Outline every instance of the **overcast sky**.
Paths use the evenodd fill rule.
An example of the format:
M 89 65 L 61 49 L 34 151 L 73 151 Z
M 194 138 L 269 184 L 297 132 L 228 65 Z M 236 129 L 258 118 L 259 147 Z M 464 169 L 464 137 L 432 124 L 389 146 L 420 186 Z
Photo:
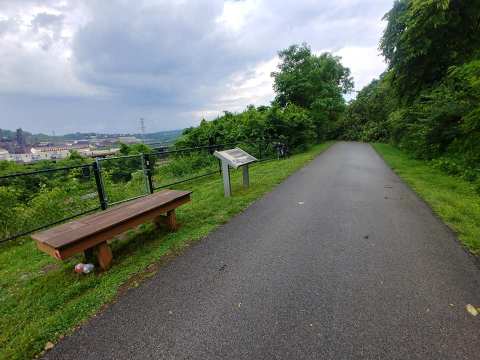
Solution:
M 14 129 L 20 127 L 28 131 L 60 134 L 68 132 L 139 132 L 139 118 L 144 117 L 147 132 L 176 129 L 198 124 L 202 117 L 211 119 L 224 110 L 239 111 L 249 104 L 268 104 L 273 98 L 271 72 L 277 67 L 277 51 L 295 43 L 307 42 L 314 52 L 330 51 L 342 57 L 343 64 L 351 69 L 357 90 L 382 73 L 386 66 L 378 52 L 378 42 L 385 24 L 380 20 L 392 5 L 392 0 L 134 0 L 0 0 L 0 128 Z

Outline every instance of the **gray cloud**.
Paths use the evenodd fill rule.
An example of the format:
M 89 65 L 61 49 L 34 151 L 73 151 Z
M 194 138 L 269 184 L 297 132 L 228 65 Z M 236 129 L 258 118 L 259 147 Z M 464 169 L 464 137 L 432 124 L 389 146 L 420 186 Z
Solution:
M 200 114 L 209 114 L 224 110 L 236 110 L 251 102 L 268 101 L 268 69 L 277 51 L 293 43 L 308 42 L 315 51 L 338 51 L 349 56 L 352 68 L 358 65 L 358 77 L 362 83 L 383 70 L 381 62 L 367 57 L 375 56 L 377 43 L 383 26 L 380 19 L 391 5 L 391 0 L 340 0 L 336 1 L 304 0 L 291 1 L 265 0 L 225 1 L 221 0 L 173 1 L 140 0 L 133 2 L 121 0 L 100 1 L 6 0 L 6 6 L 0 10 L 0 57 L 8 59 L 0 65 L 0 104 L 8 107 L 9 118 L 0 115 L 0 127 L 14 128 L 20 124 L 35 131 L 56 128 L 66 131 L 83 130 L 116 131 L 137 130 L 136 118 L 146 117 L 149 130 L 169 129 L 188 126 L 199 121 Z M 32 14 L 19 25 L 19 13 L 41 6 L 42 10 Z M 378 69 L 367 66 L 369 61 L 378 65 Z M 32 109 L 27 111 L 22 101 Z M 355 54 L 361 54 L 362 58 L 355 59 Z
M 17 30 L 18 25 L 14 18 L 8 18 L 4 20 L 0 20 L 0 38 L 2 35 L 6 35 L 8 33 L 15 33 Z
M 57 32 L 61 29 L 63 21 L 65 17 L 64 15 L 57 15 L 46 13 L 40 13 L 35 15 L 35 16 L 31 23 L 35 31 L 43 28 L 50 29 Z
M 79 31 L 74 42 L 74 50 L 75 68 L 79 77 L 84 81 L 105 87 L 123 97 L 124 101 L 143 104 L 154 103 L 177 105 L 192 107 L 199 106 L 215 93 L 228 76 L 238 69 L 253 64 L 254 58 L 232 36 L 218 28 L 215 19 L 222 14 L 223 1 L 197 1 L 193 6 L 189 1 L 178 5 L 166 4 L 151 6 L 139 4 L 133 9 L 126 9 L 122 2 L 107 7 L 97 4 L 93 10 L 95 15 L 91 22 Z
M 61 32 L 63 28 L 64 15 L 57 15 L 46 13 L 40 13 L 35 16 L 31 22 L 32 31 L 40 35 L 39 43 L 41 48 L 46 51 L 58 41 L 61 39 Z

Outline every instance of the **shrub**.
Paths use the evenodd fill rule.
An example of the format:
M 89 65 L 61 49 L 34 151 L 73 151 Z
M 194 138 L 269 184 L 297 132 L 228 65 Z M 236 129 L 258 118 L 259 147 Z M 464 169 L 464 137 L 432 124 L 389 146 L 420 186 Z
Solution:
M 173 177 L 181 177 L 185 176 L 189 174 L 193 174 L 197 173 L 202 170 L 208 171 L 214 169 L 218 166 L 218 160 L 207 152 L 201 152 L 199 153 L 194 153 L 183 155 L 178 155 L 173 157 L 164 165 L 160 167 L 162 175 L 167 175 Z

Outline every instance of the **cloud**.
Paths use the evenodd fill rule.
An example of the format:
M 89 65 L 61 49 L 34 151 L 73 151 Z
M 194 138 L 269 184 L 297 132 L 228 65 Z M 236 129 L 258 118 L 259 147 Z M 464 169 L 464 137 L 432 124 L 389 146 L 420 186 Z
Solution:
M 38 34 L 41 34 L 40 42 L 40 46 L 43 50 L 47 51 L 53 44 L 61 39 L 61 35 L 63 27 L 63 23 L 65 16 L 61 14 L 59 15 L 51 14 L 43 12 L 35 15 L 31 22 L 32 27 L 32 31 Z
M 67 131 L 103 129 L 110 132 L 137 131 L 137 118 L 145 116 L 148 130 L 173 129 L 195 124 L 204 116 L 211 118 L 223 110 L 236 111 L 251 103 L 258 105 L 268 103 L 273 97 L 270 74 L 277 64 L 276 52 L 294 43 L 308 42 L 314 51 L 330 50 L 343 57 L 345 65 L 351 68 L 358 87 L 365 84 L 383 71 L 384 65 L 376 50 L 383 26 L 381 18 L 391 5 L 391 0 L 338 0 L 334 2 L 316 0 L 245 0 L 241 1 L 205 0 L 188 1 L 184 0 L 139 0 L 134 3 L 122 0 L 97 1 L 93 0 L 45 0 L 7 0 L 0 11 L 0 103 L 9 105 L 9 119 L 0 118 L 0 127 L 15 128 L 20 124 L 34 131 L 55 128 Z M 22 100 L 38 110 L 20 109 Z M 79 120 L 66 126 L 66 118 Z M 35 119 L 36 112 L 44 117 L 39 121 Z
M 260 56 L 254 54 L 244 45 L 238 42 L 238 37 L 227 30 L 225 24 L 217 20 L 223 13 L 223 1 L 204 0 L 206 1 L 187 2 L 151 4 L 147 1 L 140 2 L 134 9 L 126 8 L 124 2 L 110 3 L 108 8 L 97 3 L 91 11 L 95 14 L 92 20 L 78 32 L 73 45 L 75 66 L 78 77 L 84 81 L 107 88 L 127 102 L 138 104 L 159 104 L 191 108 L 200 106 L 222 92 L 226 79 L 240 69 L 255 65 Z
M 345 47 L 336 52 L 336 55 L 340 56 L 344 65 L 350 68 L 355 81 L 355 89 L 360 90 L 369 83 L 372 79 L 377 78 L 381 74 L 382 70 L 386 68 L 386 64 L 383 58 L 379 54 L 378 46 L 373 46 L 371 47 Z
M 67 15 L 75 15 L 75 12 L 63 14 L 59 10 L 72 9 L 61 2 L 57 1 L 33 1 L 26 0 L 25 2 L 7 0 L 0 11 L 0 57 L 2 61 L 0 65 L 0 95 L 30 96 L 34 95 L 42 97 L 99 96 L 103 93 L 101 89 L 97 89 L 86 83 L 81 82 L 74 73 L 71 62 L 71 43 L 75 27 L 75 20 Z M 5 126 L 1 122 L 0 126 Z
M 3 19 L 0 19 L 0 37 L 6 36 L 7 34 L 11 33 L 15 33 L 17 30 L 17 22 L 12 18 L 7 18 Z

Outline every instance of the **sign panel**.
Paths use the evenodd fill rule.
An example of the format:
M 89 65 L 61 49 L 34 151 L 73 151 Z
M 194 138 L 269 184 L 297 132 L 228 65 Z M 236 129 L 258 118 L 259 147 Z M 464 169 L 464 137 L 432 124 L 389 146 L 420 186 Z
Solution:
M 241 166 L 257 161 L 257 159 L 243 150 L 239 148 L 235 148 L 229 150 L 219 151 L 215 151 L 214 155 L 221 160 L 227 162 L 229 166 L 236 169 Z
M 215 151 L 214 156 L 221 160 L 222 174 L 223 175 L 224 189 L 225 196 L 227 197 L 231 196 L 230 171 L 230 167 L 237 169 L 238 167 L 242 167 L 243 171 L 243 183 L 244 187 L 249 187 L 249 168 L 248 164 L 257 161 L 257 159 L 243 150 L 239 148 L 235 148 L 229 150 L 219 151 Z

